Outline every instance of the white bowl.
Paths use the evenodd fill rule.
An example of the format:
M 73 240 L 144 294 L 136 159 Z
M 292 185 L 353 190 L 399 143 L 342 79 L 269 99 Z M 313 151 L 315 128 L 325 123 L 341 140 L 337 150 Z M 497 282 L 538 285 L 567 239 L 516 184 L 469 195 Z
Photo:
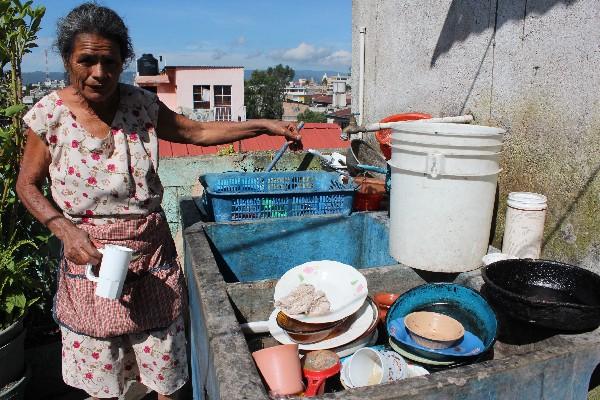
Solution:
M 367 281 L 363 275 L 356 269 L 349 265 L 334 261 L 325 260 L 321 261 L 312 261 L 294 267 L 286 272 L 278 281 L 275 288 L 274 297 L 275 301 L 281 300 L 301 284 L 312 284 L 316 289 L 324 292 L 330 304 L 330 312 L 314 316 L 303 314 L 290 315 L 290 317 L 306 323 L 321 323 L 338 321 L 356 312 L 364 303 L 368 293 Z

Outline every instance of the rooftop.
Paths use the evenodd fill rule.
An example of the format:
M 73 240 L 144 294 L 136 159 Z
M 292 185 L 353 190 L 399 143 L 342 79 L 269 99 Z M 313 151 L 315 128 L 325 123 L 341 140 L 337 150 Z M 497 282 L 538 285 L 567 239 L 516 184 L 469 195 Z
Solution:
M 349 147 L 349 142 L 340 139 L 341 129 L 338 125 L 330 123 L 306 123 L 302 131 L 302 142 L 305 149 L 311 148 L 316 149 L 332 149 L 345 148 Z M 223 146 L 210 146 L 206 147 L 174 143 L 160 140 L 159 143 L 159 155 L 161 158 L 170 157 L 180 157 L 206 155 L 217 154 L 219 150 Z M 242 151 L 269 151 L 278 150 L 283 144 L 285 140 L 281 137 L 277 137 L 266 135 L 262 135 L 254 138 L 242 140 Z M 238 142 L 233 144 L 235 150 L 238 151 Z

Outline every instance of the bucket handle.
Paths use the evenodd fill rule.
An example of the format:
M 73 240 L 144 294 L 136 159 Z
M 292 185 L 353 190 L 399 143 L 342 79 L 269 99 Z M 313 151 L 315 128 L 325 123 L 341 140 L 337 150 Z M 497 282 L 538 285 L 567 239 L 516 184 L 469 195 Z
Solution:
M 479 153 L 467 152 L 463 152 L 457 151 L 453 149 L 448 149 L 453 152 L 445 153 L 438 153 L 443 155 L 446 157 L 465 157 L 482 156 L 486 157 L 491 156 L 495 156 L 500 154 L 503 152 L 499 151 L 483 150 Z M 425 151 L 415 150 L 402 145 L 396 145 L 392 144 L 390 147 L 397 150 L 405 152 L 420 154 L 430 154 Z M 499 146 L 485 146 L 488 147 L 501 147 Z
M 438 178 L 440 176 L 468 177 L 481 177 L 495 175 L 501 172 L 503 170 L 501 168 L 495 172 L 491 172 L 479 174 L 445 174 L 443 168 L 444 170 L 444 155 L 439 153 L 432 153 L 428 154 L 427 161 L 426 170 L 416 170 L 412 169 L 402 168 L 389 161 L 388 162 L 389 165 L 394 168 L 402 171 L 406 171 L 420 174 L 424 174 L 434 179 Z

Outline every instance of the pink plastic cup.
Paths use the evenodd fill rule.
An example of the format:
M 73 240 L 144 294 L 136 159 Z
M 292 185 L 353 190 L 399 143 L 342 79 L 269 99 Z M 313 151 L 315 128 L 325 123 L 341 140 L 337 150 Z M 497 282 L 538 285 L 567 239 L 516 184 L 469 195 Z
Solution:
M 302 372 L 300 360 L 298 352 L 298 344 L 286 344 L 267 348 L 251 353 L 260 372 L 267 384 L 271 392 L 283 395 L 297 394 L 303 391 L 304 387 L 302 379 Z

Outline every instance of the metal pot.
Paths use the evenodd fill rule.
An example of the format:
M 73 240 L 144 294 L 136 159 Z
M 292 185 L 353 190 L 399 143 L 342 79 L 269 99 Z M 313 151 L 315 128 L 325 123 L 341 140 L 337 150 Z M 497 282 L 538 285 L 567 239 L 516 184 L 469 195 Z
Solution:
M 378 150 L 377 150 L 364 140 L 358 139 L 353 139 L 350 146 L 347 151 L 346 158 L 346 163 L 348 171 L 351 176 L 356 176 L 361 174 L 382 179 L 384 178 L 385 173 L 381 174 L 376 173 L 370 174 L 357 167 L 358 164 L 368 165 L 385 169 L 387 168 L 387 163 L 385 159 Z
M 569 331 L 580 331 L 594 329 L 600 325 L 600 276 L 580 267 L 553 261 L 525 259 L 509 259 L 490 264 L 482 269 L 482 276 L 486 284 L 484 288 L 486 296 L 494 308 L 513 318 L 548 328 Z

